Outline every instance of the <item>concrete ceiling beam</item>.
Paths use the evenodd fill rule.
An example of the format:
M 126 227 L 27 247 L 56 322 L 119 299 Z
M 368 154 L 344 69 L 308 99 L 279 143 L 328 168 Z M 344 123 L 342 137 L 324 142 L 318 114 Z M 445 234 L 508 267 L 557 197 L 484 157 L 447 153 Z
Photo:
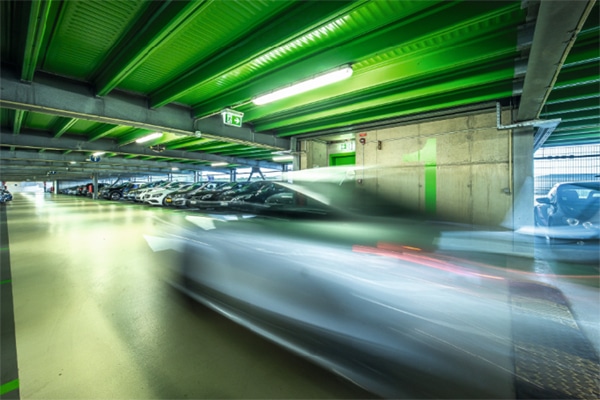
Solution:
M 96 97 L 88 86 L 77 82 L 69 81 L 53 76 L 37 74 L 35 82 L 25 82 L 19 79 L 16 72 L 4 66 L 0 71 L 0 107 L 17 110 L 22 110 L 71 118 L 75 118 L 110 124 L 127 126 L 164 132 L 169 132 L 186 136 L 197 136 L 199 130 L 203 137 L 260 147 L 289 150 L 289 139 L 279 138 L 272 135 L 254 132 L 249 126 L 231 127 L 224 124 L 220 115 L 215 115 L 199 120 L 193 118 L 189 107 L 173 104 L 169 104 L 157 109 L 148 108 L 148 99 L 144 96 L 114 91 L 103 97 Z

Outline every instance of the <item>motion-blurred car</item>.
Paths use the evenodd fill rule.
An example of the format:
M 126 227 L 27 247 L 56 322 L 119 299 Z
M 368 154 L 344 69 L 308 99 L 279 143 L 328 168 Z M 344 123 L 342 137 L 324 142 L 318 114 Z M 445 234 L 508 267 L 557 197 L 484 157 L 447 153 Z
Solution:
M 581 245 L 588 244 L 598 244 L 600 237 L 600 181 L 588 181 L 586 182 L 571 182 L 559 183 L 553 186 L 546 196 L 536 198 L 535 215 L 536 232 L 547 239 L 552 244 L 564 244 L 575 243 Z
M 4 189 L 0 189 L 0 203 L 4 203 L 12 200 L 13 198 L 12 194 L 8 190 Z
M 353 182 L 332 181 L 315 185 L 298 181 L 273 183 L 261 202 L 251 203 L 252 212 L 189 215 L 171 238 L 182 257 L 173 284 L 191 297 L 242 325 L 382 397 L 393 398 L 514 398 L 515 389 L 513 330 L 530 318 L 527 314 L 511 313 L 510 274 L 503 256 L 496 266 L 492 253 L 471 262 L 469 256 L 479 250 L 475 247 L 450 252 L 440 249 L 438 239 L 445 233 L 464 230 L 476 234 L 473 227 L 452 223 L 430 221 L 427 216 L 371 195 Z M 484 250 L 493 253 L 493 241 Z M 514 279 L 526 278 L 517 270 Z

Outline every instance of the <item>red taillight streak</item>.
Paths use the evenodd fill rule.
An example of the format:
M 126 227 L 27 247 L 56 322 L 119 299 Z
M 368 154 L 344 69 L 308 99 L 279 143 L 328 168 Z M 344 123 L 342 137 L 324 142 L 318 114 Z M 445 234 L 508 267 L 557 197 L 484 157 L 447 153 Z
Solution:
M 377 248 L 368 246 L 353 245 L 352 250 L 356 252 L 374 254 L 399 259 L 436 269 L 463 275 L 473 275 L 492 279 L 503 280 L 504 278 L 496 276 L 483 274 L 467 270 L 461 267 L 430 257 L 425 256 L 421 254 L 410 254 L 403 251 L 399 251 L 389 250 L 385 248 L 379 248 L 379 243 Z M 411 249 L 407 246 L 398 246 L 390 244 L 383 244 L 384 247 L 399 249 Z

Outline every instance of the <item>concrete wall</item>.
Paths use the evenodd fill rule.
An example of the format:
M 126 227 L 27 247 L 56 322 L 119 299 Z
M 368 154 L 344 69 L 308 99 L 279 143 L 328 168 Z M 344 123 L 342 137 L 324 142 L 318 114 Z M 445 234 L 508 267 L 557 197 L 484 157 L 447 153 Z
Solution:
M 327 144 L 323 142 L 311 141 L 304 141 L 302 144 L 305 148 L 303 160 L 301 162 L 301 169 L 306 169 L 324 167 L 328 166 L 329 161 L 329 157 L 328 153 Z
M 44 182 L 9 182 L 11 181 L 5 183 L 6 189 L 10 191 L 12 194 L 19 193 L 30 193 L 39 192 L 44 193 Z M 47 187 L 53 186 L 51 182 L 47 182 Z
M 387 167 L 378 171 L 376 179 L 363 181 L 365 188 L 399 200 L 407 206 L 455 221 L 485 225 L 512 224 L 513 191 L 511 187 L 512 179 L 511 130 L 497 130 L 495 112 L 483 113 L 437 121 L 420 123 L 373 131 L 362 132 L 365 144 L 360 144 L 360 134 L 356 134 L 356 165 L 373 166 Z M 510 115 L 503 115 L 503 120 L 510 120 Z M 531 146 L 526 154 L 531 157 Z

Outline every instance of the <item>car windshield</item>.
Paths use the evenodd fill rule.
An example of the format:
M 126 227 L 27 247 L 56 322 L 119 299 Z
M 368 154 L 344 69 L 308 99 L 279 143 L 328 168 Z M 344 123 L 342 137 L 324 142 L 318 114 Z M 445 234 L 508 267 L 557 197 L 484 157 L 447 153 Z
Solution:
M 588 219 L 600 213 L 600 183 L 591 182 L 593 183 L 583 183 L 563 184 L 558 187 L 556 193 L 556 202 L 566 215 L 572 217 Z
M 557 195 L 560 201 L 571 201 L 584 200 L 595 198 L 600 198 L 600 189 L 599 185 L 587 184 L 568 184 L 559 186 L 557 191 Z

